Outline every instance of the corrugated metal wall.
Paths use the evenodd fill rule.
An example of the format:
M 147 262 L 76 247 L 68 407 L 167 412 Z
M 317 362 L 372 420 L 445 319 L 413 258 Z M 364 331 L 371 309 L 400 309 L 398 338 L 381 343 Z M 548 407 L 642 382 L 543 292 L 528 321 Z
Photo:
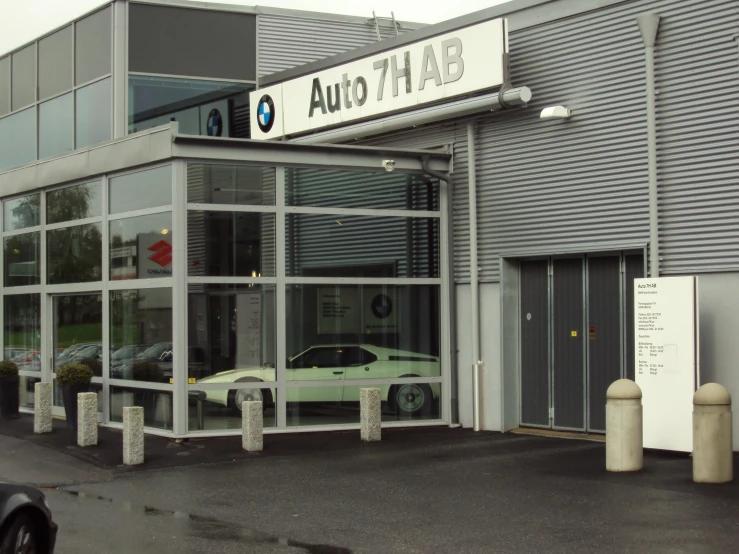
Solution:
M 525 29 L 511 34 L 510 43 L 513 83 L 531 86 L 535 98 L 527 108 L 493 116 L 481 121 L 478 130 L 478 214 L 481 281 L 499 280 L 498 253 L 503 252 L 524 252 L 548 248 L 554 250 L 587 244 L 648 241 L 648 205 L 643 46 L 634 17 L 634 3 L 628 3 Z M 570 121 L 539 119 L 541 108 L 563 104 L 574 111 Z
M 370 21 L 372 15 L 368 16 L 368 23 L 333 20 L 324 20 L 277 15 L 259 14 L 258 21 L 259 76 L 267 75 L 364 46 L 377 40 L 374 23 Z M 389 22 L 382 21 L 380 28 L 382 38 L 395 37 L 395 31 Z M 398 30 L 401 34 L 411 29 L 406 24 Z
M 634 16 L 651 11 L 663 15 L 656 54 L 660 215 L 664 273 L 690 273 L 739 267 L 739 178 L 739 72 L 737 66 L 737 46 L 732 37 L 739 27 L 737 4 L 734 0 L 625 2 L 613 6 L 513 32 L 510 41 L 513 84 L 530 86 L 535 96 L 528 108 L 496 113 L 477 120 L 479 259 L 481 281 L 499 281 L 499 253 L 603 247 L 649 242 L 644 49 Z M 465 121 L 372 138 L 365 144 L 422 147 L 454 142 L 454 255 L 456 282 L 469 282 L 469 268 Z M 542 107 L 564 104 L 574 111 L 570 121 L 538 119 Z
M 665 16 L 661 23 L 655 58 L 656 65 L 658 164 L 662 273 L 681 274 L 739 269 L 739 61 L 737 45 L 733 38 L 739 30 L 739 3 L 733 0 L 672 1 L 659 3 L 659 13 Z

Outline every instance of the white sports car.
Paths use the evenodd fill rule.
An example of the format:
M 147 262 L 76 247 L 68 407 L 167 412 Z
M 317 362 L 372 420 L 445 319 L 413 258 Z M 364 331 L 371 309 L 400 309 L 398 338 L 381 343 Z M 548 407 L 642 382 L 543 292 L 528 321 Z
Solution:
M 352 380 L 377 378 L 434 377 L 440 375 L 440 363 L 438 357 L 368 345 L 322 345 L 312 347 L 287 361 L 286 381 L 336 381 L 337 386 L 292 388 L 287 388 L 286 402 L 346 403 L 359 402 L 359 386 L 352 386 Z M 275 367 L 270 363 L 263 367 L 253 367 L 225 371 L 199 380 L 198 383 L 245 383 L 245 388 L 226 390 L 206 390 L 207 401 L 227 406 L 240 415 L 242 401 L 261 400 L 265 409 L 274 406 L 275 388 L 250 388 L 246 383 L 253 382 L 275 382 Z M 401 416 L 412 417 L 428 412 L 435 401 L 439 399 L 440 392 L 439 383 L 408 383 L 379 385 L 382 400 Z

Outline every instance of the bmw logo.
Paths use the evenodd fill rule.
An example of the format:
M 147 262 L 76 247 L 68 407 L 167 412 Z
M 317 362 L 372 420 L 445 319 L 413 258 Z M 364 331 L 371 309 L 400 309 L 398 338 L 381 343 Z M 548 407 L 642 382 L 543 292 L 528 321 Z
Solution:
M 223 129 L 223 123 L 222 116 L 219 110 L 214 107 L 210 112 L 208 116 L 207 123 L 207 136 L 221 136 Z
M 373 298 L 371 304 L 371 309 L 374 315 L 379 319 L 384 319 L 391 315 L 393 307 L 391 299 L 387 295 L 379 294 Z
M 272 98 L 268 95 L 263 95 L 259 101 L 257 109 L 257 119 L 259 128 L 262 132 L 267 133 L 272 129 L 275 118 L 275 107 Z

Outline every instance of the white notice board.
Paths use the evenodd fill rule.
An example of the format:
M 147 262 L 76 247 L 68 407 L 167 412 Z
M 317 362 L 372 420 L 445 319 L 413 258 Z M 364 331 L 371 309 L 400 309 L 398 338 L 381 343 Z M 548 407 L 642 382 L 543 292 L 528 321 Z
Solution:
M 698 382 L 697 354 L 698 350 L 696 296 L 696 277 L 668 277 L 652 279 L 635 279 L 634 285 L 635 343 L 635 379 L 643 394 L 643 442 L 645 448 L 661 449 L 688 452 L 692 452 L 692 399 Z

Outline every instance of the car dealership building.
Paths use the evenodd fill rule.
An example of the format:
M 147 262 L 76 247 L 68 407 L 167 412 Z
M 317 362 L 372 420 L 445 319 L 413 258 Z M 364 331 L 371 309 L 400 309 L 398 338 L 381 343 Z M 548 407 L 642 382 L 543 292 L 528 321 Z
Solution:
M 2 197 L 4 354 L 20 367 L 22 407 L 33 410 L 33 382 L 54 380 L 55 369 L 73 360 L 92 364 L 102 423 L 120 426 L 123 405 L 144 405 L 148 431 L 181 437 L 239 433 L 241 400 L 263 399 L 265 432 L 358 428 L 360 387 L 380 387 L 383 395 L 383 426 L 457 424 L 491 431 L 527 427 L 601 434 L 605 428 L 605 390 L 617 378 L 634 376 L 633 278 L 697 274 L 700 321 L 700 382 L 716 381 L 739 394 L 734 331 L 739 325 L 739 127 L 739 11 L 731 0 L 516 0 L 436 25 L 174 0 L 117 0 L 0 58 L 0 193 Z

